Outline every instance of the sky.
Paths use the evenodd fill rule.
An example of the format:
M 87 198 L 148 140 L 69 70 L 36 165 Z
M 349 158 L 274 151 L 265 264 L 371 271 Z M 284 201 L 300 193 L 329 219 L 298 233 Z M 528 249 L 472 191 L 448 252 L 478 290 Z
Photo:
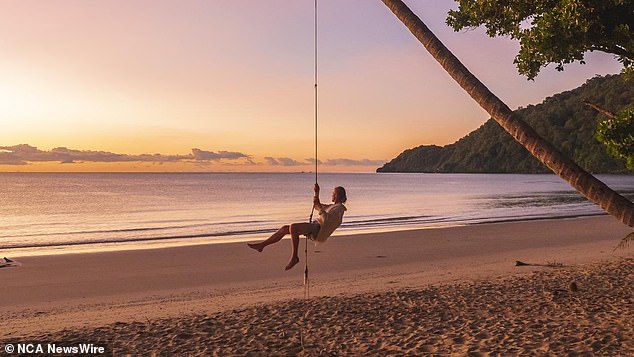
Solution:
M 58 1 L 0 0 L 0 171 L 311 171 L 314 158 L 314 0 L 160 0 Z M 318 25 L 319 151 L 320 171 L 343 172 L 371 172 L 406 149 L 420 145 L 448 145 L 482 125 L 490 117 L 460 89 L 380 0 L 318 0 Z M 519 45 L 508 38 L 489 38 L 482 29 L 455 32 L 445 24 L 447 10 L 457 7 L 453 0 L 407 0 L 409 6 L 463 63 L 511 108 L 535 104 L 556 93 L 577 87 L 593 76 L 620 72 L 620 64 L 609 54 L 589 53 L 586 65 L 571 64 L 561 73 L 549 66 L 532 82 L 518 75 L 512 62 Z

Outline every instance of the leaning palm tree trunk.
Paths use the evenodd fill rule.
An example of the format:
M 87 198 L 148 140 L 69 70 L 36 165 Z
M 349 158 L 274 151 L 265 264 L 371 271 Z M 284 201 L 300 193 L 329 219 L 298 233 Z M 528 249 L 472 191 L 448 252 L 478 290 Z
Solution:
M 580 167 L 573 161 L 564 155 L 551 144 L 536 133 L 534 129 L 514 114 L 509 107 L 496 96 L 465 67 L 409 8 L 401 0 L 382 0 L 389 9 L 396 15 L 457 83 L 510 134 L 534 156 L 583 195 L 598 205 L 608 213 L 630 227 L 634 227 L 634 203 L 623 197 Z

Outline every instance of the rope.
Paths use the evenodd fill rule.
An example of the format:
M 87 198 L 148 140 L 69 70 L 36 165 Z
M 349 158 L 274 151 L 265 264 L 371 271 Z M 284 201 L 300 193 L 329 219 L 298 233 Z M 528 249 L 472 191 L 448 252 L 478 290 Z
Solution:
M 314 3 L 314 126 L 314 143 L 315 145 L 314 150 L 315 154 L 314 158 L 315 170 L 315 184 L 318 184 L 318 45 L 317 47 L 318 39 L 318 17 L 317 0 L 315 0 Z M 308 271 L 308 236 L 306 236 L 305 249 L 305 258 L 304 281 L 304 299 L 309 299 L 310 285 Z M 309 216 L 309 223 L 312 223 L 314 211 L 314 205 Z
M 319 182 L 318 181 L 318 47 L 317 43 L 318 39 L 318 35 L 317 0 L 315 0 L 314 23 L 314 89 L 314 111 L 315 109 L 314 117 L 315 131 L 314 129 L 315 139 L 315 183 Z
M 314 158 L 315 164 L 315 184 L 318 184 L 318 48 L 317 44 L 318 38 L 318 11 L 317 4 L 318 0 L 314 0 L 314 126 L 314 134 L 315 154 Z M 310 286 L 308 264 L 308 243 L 309 239 L 306 235 L 305 250 L 304 288 L 304 300 L 308 300 L 310 297 Z M 305 325 L 305 321 L 309 313 L 309 309 L 307 306 L 302 320 L 300 332 L 300 342 L 302 349 L 305 349 L 305 338 L 304 333 Z M 314 206 L 313 204 L 309 219 L 309 223 L 312 223 L 314 211 Z

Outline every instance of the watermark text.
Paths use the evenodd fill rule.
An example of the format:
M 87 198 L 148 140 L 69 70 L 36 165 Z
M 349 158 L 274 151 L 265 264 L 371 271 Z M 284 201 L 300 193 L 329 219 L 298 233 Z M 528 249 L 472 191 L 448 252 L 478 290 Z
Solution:
M 99 355 L 106 354 L 107 350 L 105 346 L 92 343 L 43 343 L 36 342 L 32 343 L 11 343 L 4 345 L 3 349 L 6 354 L 27 354 L 66 355 L 71 355 L 75 354 L 82 355 Z

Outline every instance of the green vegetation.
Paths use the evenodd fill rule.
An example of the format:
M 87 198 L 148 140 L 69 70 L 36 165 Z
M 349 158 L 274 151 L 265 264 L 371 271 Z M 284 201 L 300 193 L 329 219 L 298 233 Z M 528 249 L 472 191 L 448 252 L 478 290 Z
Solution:
M 467 28 L 485 27 L 489 37 L 504 36 L 520 41 L 520 49 L 514 61 L 520 74 L 524 75 L 529 79 L 534 79 L 542 68 L 554 62 L 557 70 L 564 70 L 564 65 L 577 61 L 584 64 L 584 54 L 589 51 L 599 51 L 614 54 L 623 67 L 623 77 L 631 79 L 634 75 L 634 2 L 621 0 L 508 0 L 504 1 L 482 0 L 456 0 L 459 4 L 458 10 L 448 11 L 447 24 L 457 31 Z M 618 159 L 625 159 L 629 169 L 634 169 L 634 115 L 631 110 L 617 113 L 617 117 L 599 123 L 596 138 L 605 145 L 609 154 Z
M 614 157 L 625 159 L 627 168 L 631 170 L 634 169 L 634 106 L 630 106 L 620 112 L 615 116 L 599 122 L 597 128 L 597 140 L 606 146 L 608 153 Z
M 590 78 L 582 87 L 549 97 L 543 103 L 516 110 L 514 113 L 529 123 L 541 135 L 587 170 L 594 173 L 629 173 L 624 160 L 611 157 L 604 146 L 599 143 L 595 137 L 597 122 L 604 119 L 603 115 L 584 105 L 584 101 L 591 102 L 612 111 L 621 110 L 634 102 L 634 81 L 627 81 L 620 75 Z M 542 173 L 551 172 L 521 146 L 494 121 L 490 119 L 478 129 L 452 144 L 443 147 L 435 146 L 421 146 L 405 151 L 376 171 L 383 172 L 508 173 Z
M 459 4 L 458 10 L 449 12 L 447 23 L 456 30 L 485 26 L 489 37 L 503 36 L 518 40 L 520 44 L 520 50 L 514 61 L 520 73 L 532 79 L 538 74 L 541 68 L 551 63 L 556 63 L 557 70 L 563 70 L 564 65 L 577 61 L 583 63 L 586 51 L 599 51 L 614 54 L 624 67 L 624 72 L 632 73 L 634 62 L 634 2 L 624 0 L 507 0 L 503 1 L 491 0 L 456 0 Z

